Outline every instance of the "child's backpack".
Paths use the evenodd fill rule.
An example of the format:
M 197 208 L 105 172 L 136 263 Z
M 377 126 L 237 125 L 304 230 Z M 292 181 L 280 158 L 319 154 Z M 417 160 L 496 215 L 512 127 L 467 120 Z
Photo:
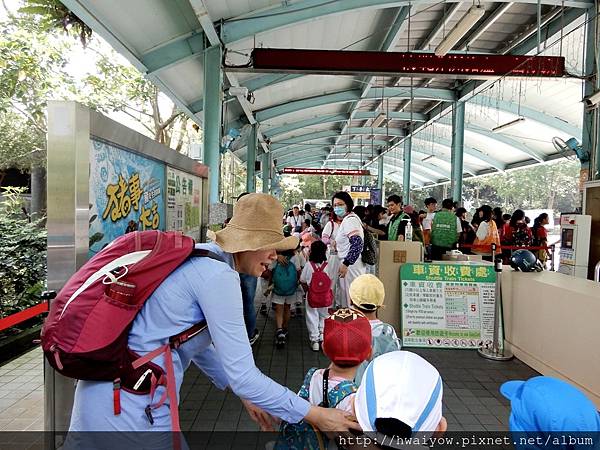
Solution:
M 297 272 L 295 266 L 291 261 L 290 257 L 285 265 L 278 262 L 273 271 L 273 283 L 274 287 L 273 291 L 276 295 L 283 296 L 289 296 L 295 294 L 298 286 Z
M 279 436 L 274 446 L 274 450 L 282 450 L 286 449 L 295 450 L 324 450 L 328 448 L 328 440 L 327 436 L 314 426 L 303 420 L 297 423 L 282 422 L 280 427 Z M 354 382 L 347 380 L 341 382 L 329 391 L 328 386 L 328 381 L 329 369 L 325 369 L 323 376 L 323 392 L 329 392 L 318 406 L 329 408 L 334 408 L 344 399 L 349 395 L 357 392 L 357 386 Z M 298 395 L 302 398 L 309 400 L 310 381 L 317 368 L 311 368 L 306 375 Z
M 382 322 L 382 323 L 376 325 L 372 330 L 372 353 L 368 360 L 363 361 L 357 370 L 355 377 L 355 383 L 360 384 L 364 373 L 370 362 L 379 356 L 389 352 L 396 351 L 401 349 L 401 344 L 399 339 L 394 337 L 394 330 L 391 325 Z M 376 330 L 381 330 L 380 334 L 376 334 Z
M 133 321 L 145 302 L 164 279 L 190 256 L 206 256 L 220 260 L 218 256 L 207 251 L 194 249 L 194 240 L 177 232 L 164 232 L 153 230 L 125 234 L 115 240 L 88 261 L 70 278 L 51 303 L 49 314 L 45 321 L 41 336 L 42 347 L 49 364 L 62 375 L 81 380 L 112 381 L 114 386 L 113 402 L 115 415 L 120 414 L 120 391 L 122 387 L 135 394 L 149 394 L 160 384 L 166 387 L 171 405 L 177 405 L 177 395 L 171 355 L 171 351 L 207 327 L 205 321 L 171 338 L 168 343 L 141 358 L 128 347 L 128 336 Z M 150 360 L 165 352 L 167 373 Z M 171 412 L 173 431 L 179 431 L 178 410 L 172 407 Z M 152 410 L 162 405 L 166 399 L 161 399 L 160 403 L 148 407 L 146 413 L 152 424 Z
M 313 262 L 311 262 L 313 273 L 307 295 L 307 300 L 310 307 L 315 308 L 322 308 L 331 306 L 333 302 L 332 280 L 324 270 L 327 266 L 327 262 L 325 262 L 319 267 Z
M 364 232 L 364 240 L 363 249 L 361 254 L 361 258 L 364 263 L 368 265 L 375 265 L 377 260 L 377 247 L 374 236 L 368 231 L 366 229 Z

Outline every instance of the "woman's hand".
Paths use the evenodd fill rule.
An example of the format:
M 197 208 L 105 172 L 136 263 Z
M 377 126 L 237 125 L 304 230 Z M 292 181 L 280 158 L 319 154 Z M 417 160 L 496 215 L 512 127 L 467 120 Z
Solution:
M 346 275 L 348 271 L 348 266 L 344 265 L 346 264 L 341 264 L 339 269 L 339 273 L 338 273 L 340 278 L 344 278 Z
M 325 408 L 312 406 L 304 419 L 317 427 L 320 431 L 347 432 L 350 430 L 362 431 L 362 430 L 355 417 L 344 411 L 333 408 Z
M 276 426 L 278 421 L 269 414 L 264 411 L 247 400 L 241 399 L 242 403 L 246 409 L 252 420 L 257 423 L 260 427 L 262 431 L 269 431 L 271 432 L 276 431 L 275 425 Z

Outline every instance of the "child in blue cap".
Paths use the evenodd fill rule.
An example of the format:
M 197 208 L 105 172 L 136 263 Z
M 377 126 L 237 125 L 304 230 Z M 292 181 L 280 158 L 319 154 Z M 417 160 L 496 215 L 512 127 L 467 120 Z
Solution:
M 511 412 L 509 424 L 517 448 L 538 449 L 544 449 L 560 447 L 573 449 L 582 448 L 598 448 L 598 432 L 600 432 L 600 416 L 595 406 L 580 390 L 561 380 L 545 376 L 538 376 L 525 381 L 507 381 L 500 387 L 500 391 L 511 403 Z M 582 438 L 586 436 L 593 437 L 595 445 L 584 444 Z M 572 433 L 567 438 L 563 433 Z M 569 441 L 569 437 L 577 439 Z

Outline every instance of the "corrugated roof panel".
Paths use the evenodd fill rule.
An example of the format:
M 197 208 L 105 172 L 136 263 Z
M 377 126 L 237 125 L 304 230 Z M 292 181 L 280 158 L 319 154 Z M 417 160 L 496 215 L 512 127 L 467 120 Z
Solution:
M 150 50 L 201 28 L 188 0 L 176 0 L 168 3 L 163 0 L 130 0 L 126 1 L 114 0 L 104 0 L 102 1 L 86 2 L 86 8 L 93 14 L 101 19 L 136 55 L 140 56 Z
M 200 59 L 189 59 L 177 65 L 161 71 L 161 79 L 188 104 L 189 104 L 201 98 L 204 83 L 203 72 L 203 67 Z

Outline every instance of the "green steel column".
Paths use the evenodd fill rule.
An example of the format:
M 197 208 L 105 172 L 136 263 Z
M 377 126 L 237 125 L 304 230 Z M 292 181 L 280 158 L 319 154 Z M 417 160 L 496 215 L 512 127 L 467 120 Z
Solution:
M 410 181 L 411 168 L 412 146 L 412 131 L 404 142 L 404 150 L 403 157 L 404 155 L 403 178 L 403 204 L 410 204 L 410 187 L 411 179 Z
M 462 204 L 463 171 L 464 141 L 465 113 L 465 102 L 454 102 L 452 112 L 452 137 L 451 160 L 451 180 L 452 198 Z
M 270 193 L 270 159 L 271 153 L 263 153 L 262 156 L 261 166 L 262 172 L 262 192 L 266 194 Z
M 254 123 L 248 137 L 247 148 L 247 168 L 246 191 L 249 192 L 256 192 L 255 166 L 257 149 L 257 138 L 258 124 Z
M 384 155 L 381 155 L 379 159 L 378 167 L 377 188 L 381 190 L 383 189 L 384 179 Z
M 587 18 L 590 22 L 587 25 L 586 47 L 585 60 L 585 74 L 588 80 L 584 82 L 584 96 L 587 97 L 600 89 L 600 78 L 597 73 L 598 67 L 595 57 L 599 51 L 598 42 L 596 41 L 598 22 L 596 17 L 597 11 L 597 5 L 588 9 Z M 590 165 L 590 180 L 596 180 L 600 179 L 600 132 L 599 113 L 598 109 L 592 109 L 584 108 L 582 136 L 582 146 L 585 150 L 589 151 L 591 156 Z M 592 74 L 596 74 L 594 78 Z
M 210 171 L 209 176 L 209 203 L 211 204 L 219 202 L 220 160 L 221 124 L 221 102 L 222 80 L 223 73 L 221 68 L 222 54 L 222 49 L 221 45 L 216 45 L 205 49 L 204 54 L 204 99 L 203 103 L 204 119 L 204 164 L 208 166 Z

